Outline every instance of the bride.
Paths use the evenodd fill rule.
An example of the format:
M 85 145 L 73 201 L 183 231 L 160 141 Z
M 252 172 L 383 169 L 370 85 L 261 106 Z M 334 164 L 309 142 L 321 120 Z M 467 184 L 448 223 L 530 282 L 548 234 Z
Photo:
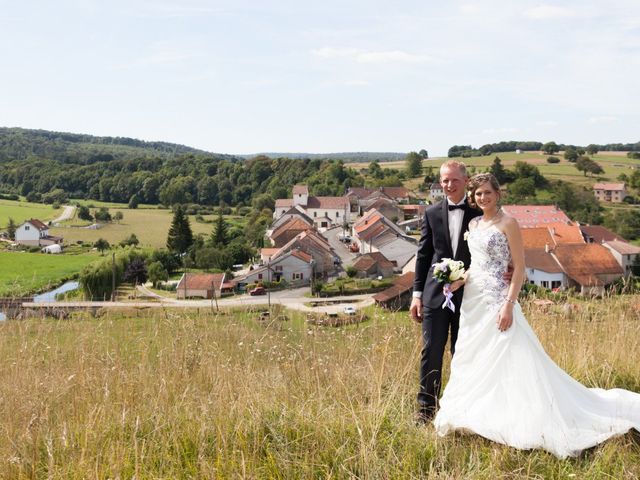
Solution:
M 516 299 L 524 278 L 524 256 L 522 240 L 517 222 L 499 207 L 500 186 L 492 174 L 477 174 L 469 181 L 470 201 L 483 210 L 483 215 L 470 222 L 468 240 L 472 260 L 465 279 L 453 282 L 450 287 L 453 292 L 465 284 L 456 351 L 451 364 L 451 375 L 440 402 L 440 408 L 434 420 L 437 433 L 442 436 L 454 430 L 470 431 L 496 442 L 522 449 L 542 448 L 562 458 L 572 456 L 609 438 L 626 432 L 632 428 L 640 431 L 640 394 L 620 389 L 605 390 L 585 387 L 557 366 L 546 353 L 527 322 Z M 510 262 L 514 269 L 510 283 L 504 280 L 503 274 Z

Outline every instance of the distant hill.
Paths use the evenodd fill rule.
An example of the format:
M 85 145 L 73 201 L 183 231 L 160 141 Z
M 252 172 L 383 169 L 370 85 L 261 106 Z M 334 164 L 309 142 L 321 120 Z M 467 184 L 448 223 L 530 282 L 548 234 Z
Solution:
M 165 142 L 150 142 L 124 137 L 102 137 L 83 134 L 16 128 L 8 128 L 0 127 L 0 163 L 38 158 L 52 160 L 61 163 L 86 165 L 98 162 L 107 162 L 115 160 L 150 157 L 167 158 L 185 154 L 212 155 L 212 153 L 182 145 Z
M 407 154 L 400 152 L 349 152 L 327 153 L 300 153 L 267 152 L 247 155 L 237 155 L 242 158 L 249 159 L 262 155 L 272 158 L 310 159 L 329 160 L 341 160 L 346 163 L 365 162 L 370 162 L 376 160 L 380 162 L 388 162 L 404 160 Z

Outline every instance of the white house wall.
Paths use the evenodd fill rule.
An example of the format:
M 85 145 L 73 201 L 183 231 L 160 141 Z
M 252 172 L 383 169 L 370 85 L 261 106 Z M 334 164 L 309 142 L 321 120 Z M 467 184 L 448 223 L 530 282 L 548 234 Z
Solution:
M 532 282 L 536 285 L 542 287 L 544 281 L 548 282 L 546 288 L 551 288 L 552 282 L 559 282 L 564 289 L 567 285 L 567 281 L 565 275 L 562 273 L 551 273 L 531 268 L 526 268 L 527 280 L 528 284 Z

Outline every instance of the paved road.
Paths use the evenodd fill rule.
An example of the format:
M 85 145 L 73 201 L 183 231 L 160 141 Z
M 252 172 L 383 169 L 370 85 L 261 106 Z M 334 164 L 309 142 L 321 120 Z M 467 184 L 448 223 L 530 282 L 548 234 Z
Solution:
M 66 220 L 73 218 L 75 211 L 76 207 L 72 205 L 68 205 L 63 207 L 64 209 L 62 213 L 56 218 L 52 220 L 52 224 L 60 223 Z
M 375 303 L 371 294 L 355 295 L 325 298 L 314 298 L 302 296 L 309 291 L 308 287 L 274 292 L 269 295 L 257 296 L 251 296 L 247 294 L 218 300 L 218 305 L 223 308 L 232 307 L 247 307 L 274 304 L 280 304 L 288 308 L 309 312 L 341 312 L 345 305 L 352 305 L 358 309 Z M 211 308 L 215 303 L 211 300 L 180 300 L 164 297 L 155 298 L 157 300 L 108 302 L 94 301 L 60 302 L 40 303 L 26 302 L 21 305 L 27 308 L 65 307 L 74 308 Z
M 343 268 L 348 265 L 352 264 L 356 257 L 356 254 L 350 252 L 346 245 L 342 242 L 339 241 L 338 236 L 343 233 L 342 227 L 335 227 L 324 232 L 323 235 L 329 242 L 331 246 L 340 258 L 342 263 Z

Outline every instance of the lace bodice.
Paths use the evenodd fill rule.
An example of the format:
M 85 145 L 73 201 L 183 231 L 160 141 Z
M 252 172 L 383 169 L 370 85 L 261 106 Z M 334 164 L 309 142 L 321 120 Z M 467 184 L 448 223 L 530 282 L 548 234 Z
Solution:
M 495 225 L 485 229 L 477 228 L 471 230 L 467 239 L 471 256 L 471 264 L 469 270 L 469 281 L 476 288 L 480 288 L 487 304 L 494 306 L 502 306 L 506 300 L 509 283 L 503 277 L 511 260 L 511 255 L 506 235 L 495 227 Z

